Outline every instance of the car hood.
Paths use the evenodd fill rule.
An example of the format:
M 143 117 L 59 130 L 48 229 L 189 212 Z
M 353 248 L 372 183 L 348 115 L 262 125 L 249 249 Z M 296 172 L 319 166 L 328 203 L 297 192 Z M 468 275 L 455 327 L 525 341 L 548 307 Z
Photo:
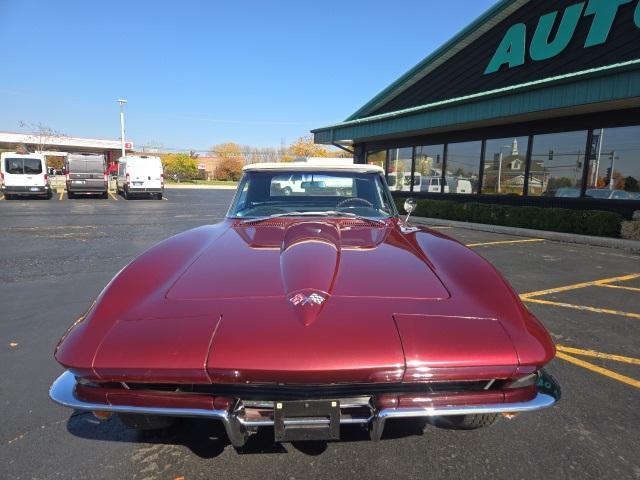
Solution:
M 448 292 L 431 268 L 427 259 L 406 242 L 394 225 L 363 221 L 308 221 L 287 219 L 233 225 L 194 262 L 186 270 L 168 291 L 167 299 L 171 303 L 212 305 L 217 322 L 211 341 L 207 361 L 207 372 L 212 382 L 289 382 L 293 383 L 378 382 L 400 381 L 404 372 L 404 357 L 401 340 L 388 307 L 402 299 L 433 301 L 448 298 Z
M 289 299 L 299 293 L 309 295 L 316 292 L 330 302 L 332 297 L 345 297 L 406 298 L 440 300 L 448 298 L 449 293 L 433 270 L 428 258 L 419 250 L 409 243 L 391 222 L 387 224 L 355 220 L 330 221 L 278 220 L 274 219 L 262 222 L 236 223 L 211 245 L 184 272 L 167 293 L 167 298 L 174 300 L 190 300 L 279 297 Z
M 331 220 L 274 219 L 264 222 L 243 223 L 230 221 L 185 232 L 163 242 L 140 256 L 114 278 L 87 314 L 76 322 L 62 340 L 55 355 L 59 362 L 80 376 L 133 381 L 164 382 L 314 383 L 422 381 L 426 379 L 453 378 L 461 372 L 479 378 L 506 378 L 519 365 L 540 366 L 553 358 L 553 344 L 543 326 L 525 309 L 515 294 L 482 258 L 439 232 L 403 228 L 393 220 L 384 224 L 353 219 Z

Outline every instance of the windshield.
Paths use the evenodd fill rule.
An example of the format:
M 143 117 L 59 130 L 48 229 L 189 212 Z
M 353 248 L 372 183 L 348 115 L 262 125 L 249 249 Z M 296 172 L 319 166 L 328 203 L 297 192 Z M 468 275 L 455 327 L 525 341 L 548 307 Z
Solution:
M 250 171 L 243 175 L 228 215 L 233 218 L 248 218 L 291 215 L 352 215 L 375 218 L 384 218 L 394 216 L 396 212 L 390 195 L 380 175 L 375 173 L 337 172 L 294 172 L 272 171 Z

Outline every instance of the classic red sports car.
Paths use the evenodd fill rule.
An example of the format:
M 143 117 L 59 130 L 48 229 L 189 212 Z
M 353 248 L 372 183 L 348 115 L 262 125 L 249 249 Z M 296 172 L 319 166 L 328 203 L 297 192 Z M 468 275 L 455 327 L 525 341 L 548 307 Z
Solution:
M 322 165 L 297 163 L 247 165 L 226 219 L 219 224 L 192 229 L 160 243 L 130 263 L 110 282 L 87 313 L 74 323 L 57 346 L 55 357 L 67 370 L 51 385 L 50 398 L 70 408 L 92 411 L 103 419 L 116 412 L 128 426 L 151 429 L 164 427 L 179 417 L 202 417 L 222 420 L 232 445 L 241 447 L 251 433 L 264 426 L 274 426 L 276 441 L 339 439 L 342 424 L 360 424 L 369 429 L 372 440 L 380 439 L 387 420 L 398 418 L 430 419 L 436 425 L 465 429 L 490 425 L 501 413 L 507 416 L 548 407 L 559 399 L 559 387 L 541 368 L 555 356 L 554 344 L 542 324 L 525 308 L 514 291 L 491 265 L 460 243 L 437 231 L 412 226 L 398 215 L 380 167 L 368 165 Z

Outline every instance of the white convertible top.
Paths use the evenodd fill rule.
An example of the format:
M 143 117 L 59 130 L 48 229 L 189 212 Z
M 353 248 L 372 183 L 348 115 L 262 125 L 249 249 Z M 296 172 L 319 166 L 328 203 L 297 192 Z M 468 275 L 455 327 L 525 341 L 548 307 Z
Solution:
M 260 163 L 250 164 L 243 167 L 243 171 L 258 171 L 262 170 L 275 171 L 336 171 L 345 172 L 368 173 L 385 173 L 381 166 L 365 164 L 351 164 L 325 163 L 283 162 L 278 163 Z

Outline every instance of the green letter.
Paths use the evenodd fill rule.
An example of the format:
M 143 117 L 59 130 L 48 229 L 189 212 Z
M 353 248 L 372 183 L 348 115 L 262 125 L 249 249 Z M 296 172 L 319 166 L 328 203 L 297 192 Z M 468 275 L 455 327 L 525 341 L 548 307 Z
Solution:
M 587 38 L 585 44 L 585 48 L 602 44 L 606 42 L 612 27 L 619 8 L 620 6 L 630 2 L 632 0 L 590 0 L 584 15 L 594 15 L 593 21 Z M 636 23 L 638 23 L 638 13 L 636 10 Z
M 634 18 L 635 25 L 639 28 L 640 28 L 640 2 L 639 2 L 636 8 Z
M 537 61 L 549 59 L 561 53 L 569 44 L 574 34 L 582 13 L 584 6 L 584 1 L 566 8 L 553 42 L 548 41 L 558 13 L 557 11 L 549 13 L 540 17 L 539 21 L 530 46 L 530 55 L 532 59 Z
M 523 22 L 514 25 L 508 30 L 485 71 L 484 74 L 496 73 L 503 65 L 508 64 L 509 68 L 519 66 L 524 64 L 525 58 L 526 26 Z

